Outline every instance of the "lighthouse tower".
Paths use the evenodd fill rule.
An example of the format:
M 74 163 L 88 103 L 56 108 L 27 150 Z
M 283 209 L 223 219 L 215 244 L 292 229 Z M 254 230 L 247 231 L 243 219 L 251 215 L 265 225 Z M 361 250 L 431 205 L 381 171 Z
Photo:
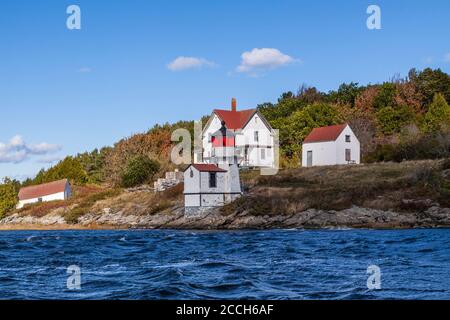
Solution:
M 236 194 L 241 194 L 241 187 L 238 164 L 237 157 L 235 154 L 235 140 L 236 138 L 234 133 L 226 128 L 226 123 L 222 120 L 222 127 L 211 136 L 212 148 L 211 162 L 220 168 L 227 171 L 227 174 L 225 175 L 224 188 L 231 198 L 226 200 L 226 202 L 234 200 Z

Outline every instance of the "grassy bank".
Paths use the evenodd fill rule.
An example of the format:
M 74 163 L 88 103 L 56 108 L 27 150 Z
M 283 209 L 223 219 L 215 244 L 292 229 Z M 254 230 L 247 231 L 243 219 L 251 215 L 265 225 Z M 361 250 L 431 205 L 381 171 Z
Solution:
M 277 176 L 261 176 L 256 172 L 243 173 L 242 178 L 248 190 L 247 194 L 239 200 L 223 208 L 222 212 L 226 215 L 233 212 L 248 212 L 253 215 L 279 214 L 300 212 L 310 208 L 328 210 L 340 210 L 349 208 L 354 205 L 369 208 L 385 210 L 419 212 L 437 204 L 446 207 L 450 207 L 450 159 L 442 160 L 412 161 L 398 163 L 383 163 L 347 166 L 335 166 L 281 170 Z

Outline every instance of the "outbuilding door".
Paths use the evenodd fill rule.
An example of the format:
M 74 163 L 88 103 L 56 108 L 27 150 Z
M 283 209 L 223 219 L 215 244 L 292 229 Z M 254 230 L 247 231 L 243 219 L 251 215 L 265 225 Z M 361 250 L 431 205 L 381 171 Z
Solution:
M 312 165 L 313 157 L 313 153 L 312 151 L 308 151 L 307 154 L 307 167 L 311 167 Z

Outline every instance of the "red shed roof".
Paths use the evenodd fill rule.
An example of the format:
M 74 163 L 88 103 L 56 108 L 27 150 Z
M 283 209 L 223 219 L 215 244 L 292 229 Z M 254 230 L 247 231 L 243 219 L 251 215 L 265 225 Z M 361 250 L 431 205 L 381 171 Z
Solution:
M 57 193 L 64 192 L 66 185 L 68 182 L 67 178 L 62 180 L 56 181 L 39 185 L 32 186 L 21 188 L 19 192 L 19 200 L 25 200 L 37 198 Z
M 339 136 L 348 124 L 341 124 L 339 125 L 328 126 L 326 127 L 314 128 L 310 134 L 305 138 L 304 143 L 321 142 L 331 141 L 335 141 Z
M 227 128 L 233 130 L 243 129 L 244 127 L 255 113 L 257 109 L 240 110 L 242 111 L 225 110 L 215 109 L 214 112 L 221 120 L 225 121 Z
M 191 166 L 192 166 L 201 172 L 228 172 L 225 170 L 220 168 L 216 165 L 212 164 L 191 164 Z M 188 169 L 190 167 L 189 165 Z

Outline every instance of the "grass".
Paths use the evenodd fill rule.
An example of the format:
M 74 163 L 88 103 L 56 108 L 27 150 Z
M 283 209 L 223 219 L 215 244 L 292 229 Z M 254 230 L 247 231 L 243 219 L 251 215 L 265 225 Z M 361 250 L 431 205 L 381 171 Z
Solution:
M 119 195 L 123 192 L 122 189 L 108 189 L 103 191 L 91 194 L 82 198 L 76 205 L 76 206 L 63 215 L 66 222 L 70 224 L 74 224 L 78 222 L 79 217 L 85 214 L 99 201 L 104 200 L 108 198 L 115 197 Z
M 414 161 L 399 163 L 385 163 L 349 166 L 332 166 L 281 170 L 277 176 L 261 176 L 253 174 L 242 176 L 245 185 L 250 186 L 249 193 L 240 199 L 222 209 L 224 216 L 233 212 L 247 212 L 253 215 L 288 214 L 303 211 L 310 208 L 328 210 L 341 210 L 356 205 L 375 209 L 407 211 L 425 211 L 434 201 L 445 207 L 450 206 L 450 159 L 442 160 Z

